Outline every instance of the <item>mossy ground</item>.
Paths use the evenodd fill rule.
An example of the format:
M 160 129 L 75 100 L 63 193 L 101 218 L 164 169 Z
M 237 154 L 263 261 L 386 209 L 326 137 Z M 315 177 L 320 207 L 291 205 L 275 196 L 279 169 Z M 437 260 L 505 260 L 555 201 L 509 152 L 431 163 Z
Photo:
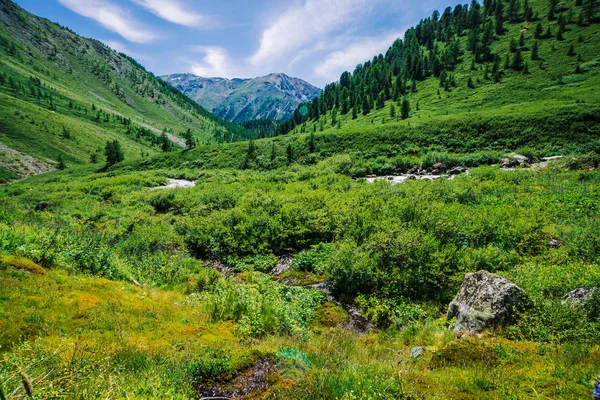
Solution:
M 79 275 L 54 270 L 43 276 L 14 269 L 0 270 L 0 313 L 2 346 L 0 380 L 9 399 L 25 395 L 18 371 L 24 371 L 31 378 L 36 399 L 65 396 L 71 398 L 189 398 L 194 396 L 190 364 L 194 360 L 214 360 L 216 348 L 233 359 L 223 373 L 237 374 L 235 365 L 244 370 L 245 360 L 257 351 L 265 357 L 292 348 L 308 355 L 309 367 L 289 364 L 269 378 L 270 386 L 266 393 L 257 393 L 251 398 L 330 398 L 334 399 L 437 398 L 473 399 L 486 398 L 588 398 L 591 391 L 591 381 L 600 367 L 600 347 L 580 344 L 560 345 L 512 341 L 491 336 L 458 340 L 445 328 L 442 319 L 402 330 L 376 331 L 364 337 L 329 325 L 329 317 L 316 324 L 313 333 L 304 340 L 283 336 L 273 336 L 247 341 L 237 336 L 235 325 L 230 323 L 210 323 L 201 304 L 187 303 L 182 292 L 137 287 L 132 284 Z M 413 359 L 408 355 L 412 346 L 422 346 L 427 350 L 422 358 Z

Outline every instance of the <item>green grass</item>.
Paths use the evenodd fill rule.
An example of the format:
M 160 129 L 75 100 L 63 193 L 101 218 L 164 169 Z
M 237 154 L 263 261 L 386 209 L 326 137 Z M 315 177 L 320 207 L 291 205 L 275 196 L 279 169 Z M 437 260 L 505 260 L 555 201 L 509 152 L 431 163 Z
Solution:
M 92 153 L 97 153 L 100 163 L 103 157 L 102 151 L 107 140 L 120 139 L 125 150 L 126 160 L 157 154 L 161 150 L 156 140 L 163 130 L 177 138 L 190 128 L 195 139 L 203 143 L 213 142 L 217 137 L 238 138 L 250 134 L 242 128 L 221 120 L 155 77 L 133 60 L 112 50 L 95 40 L 81 38 L 72 32 L 44 19 L 33 16 L 12 3 L 2 6 L 6 11 L 0 30 L 0 76 L 0 142 L 9 147 L 53 166 L 60 155 L 69 166 L 88 164 Z M 127 130 L 121 118 L 130 120 L 134 131 Z M 135 132 L 140 129 L 146 129 L 141 138 Z M 21 171 L 12 169 L 13 174 L 22 175 Z M 64 131 L 70 132 L 70 138 L 65 138 Z
M 83 94 L 71 77 L 46 75 L 45 84 L 54 89 L 55 113 L 23 94 L 10 94 L 0 85 L 2 139 L 7 146 L 42 158 L 63 156 L 71 167 L 0 187 L 0 384 L 9 398 L 25 395 L 19 372 L 28 374 L 39 398 L 197 398 L 204 384 L 227 384 L 234 377 L 247 376 L 257 359 L 276 363 L 266 391 L 252 398 L 346 399 L 449 398 L 588 398 L 600 366 L 598 297 L 585 307 L 572 308 L 561 303 L 564 294 L 581 286 L 600 286 L 600 171 L 600 110 L 598 106 L 598 24 L 582 27 L 570 24 L 565 41 L 541 40 L 545 71 L 530 63 L 530 76 L 508 72 L 498 85 L 476 80 L 482 71 L 471 71 L 467 54 L 456 72 L 457 86 L 437 97 L 438 82 L 425 80 L 409 98 L 414 107 L 409 120 L 381 123 L 390 106 L 354 121 L 342 117 L 342 128 L 329 127 L 312 135 L 312 122 L 289 135 L 244 143 L 208 145 L 155 157 L 136 158 L 136 152 L 159 152 L 145 136 L 129 135 L 117 116 L 100 121 L 68 107 L 69 92 Z M 445 311 L 467 273 L 484 269 L 506 277 L 524 289 L 534 305 L 512 325 L 497 327 L 478 336 L 459 340 L 446 326 Z M 395 186 L 384 180 L 369 185 L 361 176 L 403 172 L 413 166 L 428 167 L 437 162 L 471 167 L 470 173 L 431 182 L 418 180 Z M 378 328 L 363 337 L 345 329 L 349 315 L 318 292 L 283 284 L 287 278 L 299 285 L 327 280 L 335 298 L 359 309 Z M 107 136 L 122 140 L 128 161 L 103 172 L 85 161 Z M 531 169 L 501 170 L 498 163 L 512 151 L 534 157 L 564 155 L 564 159 Z M 105 85 L 98 85 L 97 107 L 130 112 Z M 168 177 L 196 180 L 195 188 L 150 191 L 167 182 Z M 138 105 L 148 124 L 170 121 L 160 108 Z M 278 278 L 267 275 L 279 258 L 293 255 L 291 269 Z M 24 78 L 34 66 L 9 58 L 2 66 Z M 572 74 L 575 61 L 565 51 L 582 34 L 574 49 L 582 58 L 583 74 Z M 220 263 L 234 270 L 225 277 L 209 267 Z M 413 346 L 424 346 L 425 356 L 413 360 L 409 355 Z M 90 86 L 99 77 L 84 74 L 81 85 Z M 522 27 L 513 23 L 505 37 L 515 37 Z M 33 211 L 41 200 L 51 204 L 46 211 Z M 71 140 L 61 137 L 62 125 L 72 132 Z M 0 176 L 9 178 L 15 173 L 5 167 Z M 49 129 L 37 138 L 40 123 Z M 477 88 L 465 87 L 470 75 Z M 509 46 L 504 38 L 494 46 Z M 88 104 L 84 96 L 73 100 Z

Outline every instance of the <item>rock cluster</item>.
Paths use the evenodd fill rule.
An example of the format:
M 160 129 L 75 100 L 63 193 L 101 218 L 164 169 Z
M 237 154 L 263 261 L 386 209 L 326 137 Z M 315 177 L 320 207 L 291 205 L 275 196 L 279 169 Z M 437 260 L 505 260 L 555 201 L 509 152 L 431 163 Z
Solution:
M 517 318 L 519 313 L 529 308 L 531 303 L 526 293 L 512 282 L 495 274 L 485 271 L 477 271 L 479 272 L 466 274 L 459 292 L 449 306 L 447 314 L 447 321 L 456 321 L 450 328 L 454 330 L 459 338 L 467 337 L 484 329 L 512 322 Z M 566 294 L 563 299 L 563 304 L 573 307 L 582 307 L 592 300 L 594 293 L 599 289 L 595 287 L 580 287 Z

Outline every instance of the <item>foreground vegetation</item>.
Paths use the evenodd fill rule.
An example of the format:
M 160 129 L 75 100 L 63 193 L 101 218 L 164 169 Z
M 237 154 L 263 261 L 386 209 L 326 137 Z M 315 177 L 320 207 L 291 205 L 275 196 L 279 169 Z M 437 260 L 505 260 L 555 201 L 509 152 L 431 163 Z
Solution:
M 24 393 L 19 370 L 27 373 L 39 397 L 186 397 L 201 393 L 197 382 L 220 382 L 249 371 L 256 360 L 271 360 L 277 366 L 265 393 L 276 398 L 524 398 L 587 397 L 600 366 L 598 309 L 592 307 L 573 309 L 561 303 L 562 296 L 576 287 L 600 285 L 600 242 L 598 236 L 599 172 L 586 170 L 598 162 L 594 155 L 565 159 L 542 170 L 501 171 L 497 166 L 483 166 L 453 180 L 415 181 L 396 186 L 384 181 L 371 184 L 340 174 L 351 157 L 338 155 L 311 166 L 298 165 L 270 171 L 238 170 L 156 170 L 149 172 L 116 171 L 91 175 L 85 170 L 59 171 L 4 187 L 0 201 L 0 253 L 7 255 L 2 260 L 0 306 L 2 365 L 0 380 L 7 393 Z M 536 304 L 516 324 L 476 338 L 458 340 L 445 326 L 443 312 L 459 287 L 464 273 L 482 269 L 497 272 L 521 286 Z M 336 297 L 359 308 L 379 328 L 364 337 L 346 329 L 347 315 L 317 291 L 277 283 L 268 273 L 281 255 L 294 254 L 291 271 L 285 276 L 309 283 L 326 279 Z M 176 176 L 199 179 L 195 188 L 148 191 Z M 209 266 L 216 258 L 232 268 L 228 279 Z M 426 348 L 425 356 L 412 360 L 408 351 L 416 345 Z M 33 211 L 39 202 L 50 203 L 47 211 Z
M 12 54 L 0 67 L 10 72 L 0 87 L 0 121 L 7 146 L 38 157 L 61 157 L 67 168 L 0 187 L 0 392 L 11 398 L 189 398 L 218 394 L 289 399 L 503 398 L 588 398 L 600 368 L 600 291 L 584 306 L 563 305 L 563 296 L 576 287 L 600 287 L 600 138 L 598 32 L 594 11 L 580 22 L 564 5 L 552 3 L 550 11 L 539 1 L 524 2 L 534 13 L 514 13 L 517 1 L 511 1 L 512 15 L 480 10 L 487 28 L 496 21 L 491 55 L 510 53 L 508 67 L 495 69 L 499 59 L 476 59 L 477 52 L 464 52 L 445 69 L 454 77 L 420 76 L 397 92 L 370 93 L 358 116 L 334 108 L 342 83 L 331 85 L 310 114 L 286 127 L 287 135 L 247 142 L 210 144 L 205 141 L 229 141 L 248 134 L 202 113 L 127 59 L 94 42 L 77 43 L 88 53 L 107 52 L 146 77 L 123 88 L 141 103 L 181 100 L 191 108 L 176 117 L 153 106 L 139 110 L 150 120 L 170 126 L 171 135 L 188 128 L 206 145 L 149 158 L 161 149 L 151 130 L 127 115 L 124 100 L 90 102 L 58 85 L 73 79 L 44 72 L 55 59 L 31 61 L 25 76 L 19 58 L 25 51 L 0 30 L 1 51 Z M 480 336 L 458 337 L 446 327 L 445 312 L 466 273 L 481 270 L 494 272 L 518 284 L 529 296 L 532 307 L 522 312 L 513 324 L 497 327 Z M 436 164 L 471 167 L 469 173 L 434 181 L 414 179 L 398 186 L 384 180 L 368 183 L 364 176 L 403 173 L 415 167 L 431 170 Z M 451 32 L 466 14 L 461 6 L 441 33 L 435 56 L 470 41 L 468 29 Z M 512 69 L 515 56 L 532 57 L 534 29 L 522 27 L 525 22 L 564 29 L 561 37 L 538 38 L 538 62 Z M 560 160 L 505 171 L 498 165 L 515 151 L 531 160 L 562 154 Z M 355 333 L 349 306 L 358 309 L 374 329 Z M 105 166 L 92 158 L 109 138 L 116 156 Z M 157 188 L 174 178 L 195 180 L 195 187 L 175 189 Z M 16 17 L 68 36 L 73 34 L 17 11 Z M 365 69 L 365 78 L 387 65 L 383 56 Z M 14 169 L 0 166 L 0 178 L 6 181 L 19 176 Z M 122 93 L 97 84 L 103 99 Z M 326 282 L 332 297 L 307 285 Z M 408 77 L 403 65 L 388 85 Z M 89 79 L 97 83 L 107 72 L 101 67 Z M 420 358 L 409 355 L 416 345 L 426 350 Z M 574 6 L 580 11 L 596 4 L 588 0 Z M 291 269 L 273 274 L 287 259 Z M 29 139 L 40 129 L 46 129 L 39 141 Z M 495 11 L 501 2 L 486 2 L 485 7 Z M 497 71 L 485 79 L 486 63 Z M 107 71 L 110 83 L 122 79 Z M 247 128 L 262 130 L 263 122 Z

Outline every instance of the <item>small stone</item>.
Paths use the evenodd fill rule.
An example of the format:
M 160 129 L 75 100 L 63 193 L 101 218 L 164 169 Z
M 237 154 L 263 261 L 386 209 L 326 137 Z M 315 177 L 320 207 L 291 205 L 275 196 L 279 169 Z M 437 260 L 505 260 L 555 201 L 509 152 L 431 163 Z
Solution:
M 581 287 L 576 289 L 575 289 L 570 292 L 564 296 L 562 303 L 568 305 L 572 307 L 584 306 L 586 304 L 591 300 L 593 295 L 597 289 L 596 287 Z
M 420 357 L 423 355 L 425 351 L 423 347 L 413 347 L 410 352 L 410 356 L 415 359 Z

